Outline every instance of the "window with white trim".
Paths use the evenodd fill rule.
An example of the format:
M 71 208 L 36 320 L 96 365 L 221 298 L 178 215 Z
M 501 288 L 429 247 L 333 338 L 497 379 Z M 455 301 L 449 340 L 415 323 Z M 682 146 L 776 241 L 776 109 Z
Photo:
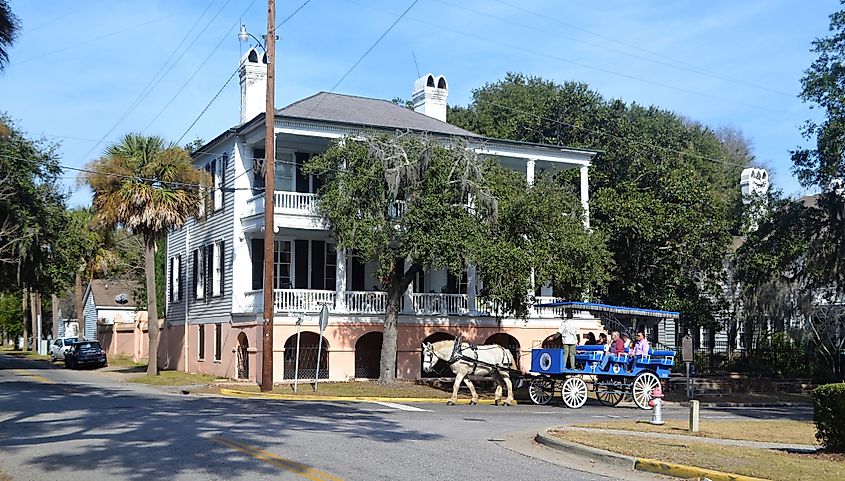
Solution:
M 204 360 L 205 346 L 205 324 L 200 324 L 196 327 L 198 327 L 198 360 Z
M 222 191 L 225 163 L 225 156 L 221 156 L 211 162 L 211 169 L 213 173 L 213 185 L 212 189 L 213 195 L 213 210 L 217 211 L 223 208 L 223 189 Z
M 223 277 L 222 273 L 223 269 L 223 262 L 224 258 L 223 253 L 223 241 L 213 243 L 212 263 L 213 267 L 212 276 L 212 295 L 216 297 L 222 295 L 222 285 Z
M 221 361 L 222 357 L 222 324 L 216 323 L 214 326 L 214 336 L 215 340 L 214 355 L 214 361 Z
M 170 262 L 170 302 L 177 302 L 181 300 L 181 255 L 171 257 Z
M 205 280 L 206 276 L 204 248 L 199 249 L 195 249 L 193 255 L 193 271 L 194 291 L 196 299 L 201 299 L 205 297 Z

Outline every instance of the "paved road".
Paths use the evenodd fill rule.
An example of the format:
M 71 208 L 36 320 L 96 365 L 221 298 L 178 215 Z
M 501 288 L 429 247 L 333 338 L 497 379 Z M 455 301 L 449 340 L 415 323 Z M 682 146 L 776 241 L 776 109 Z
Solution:
M 248 400 L 170 394 L 153 387 L 128 384 L 96 372 L 76 372 L 0 355 L 0 480 L 4 471 L 15 480 L 143 480 L 158 479 L 195 480 L 264 479 L 328 481 L 347 480 L 561 480 L 658 479 L 647 474 L 614 471 L 531 443 L 529 434 L 545 427 L 579 421 L 612 417 L 647 419 L 649 414 L 632 408 L 591 406 L 572 411 L 561 407 L 524 405 L 511 408 L 491 406 L 447 406 L 439 404 L 394 405 L 390 404 Z M 809 411 L 792 409 L 752 410 L 727 409 L 703 412 L 703 417 L 809 417 Z M 683 409 L 667 409 L 666 417 L 684 417 Z

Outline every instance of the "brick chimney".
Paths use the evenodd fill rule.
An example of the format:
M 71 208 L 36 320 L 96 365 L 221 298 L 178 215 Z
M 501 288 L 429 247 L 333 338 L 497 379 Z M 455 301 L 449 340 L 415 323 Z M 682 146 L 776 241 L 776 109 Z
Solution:
M 265 112 L 266 104 L 266 91 L 267 63 L 266 54 L 261 53 L 255 48 L 250 48 L 242 58 L 239 69 L 240 91 L 240 124 L 244 124 L 255 117 L 259 114 Z

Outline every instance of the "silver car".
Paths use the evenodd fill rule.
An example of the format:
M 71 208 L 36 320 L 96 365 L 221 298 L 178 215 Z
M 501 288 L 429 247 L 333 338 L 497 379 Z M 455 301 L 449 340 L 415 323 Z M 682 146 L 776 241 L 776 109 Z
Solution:
M 60 360 L 64 359 L 66 353 L 74 343 L 78 342 L 78 339 L 75 337 L 66 337 L 64 338 L 59 338 L 54 340 L 50 347 L 50 355 L 52 361 Z

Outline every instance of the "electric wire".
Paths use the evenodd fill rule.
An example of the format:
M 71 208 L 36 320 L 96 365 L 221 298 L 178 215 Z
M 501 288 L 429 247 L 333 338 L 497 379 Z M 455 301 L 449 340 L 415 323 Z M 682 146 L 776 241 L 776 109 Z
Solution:
M 411 19 L 411 21 L 459 35 L 471 38 L 525 53 L 554 60 L 561 62 L 623 78 L 674 90 L 718 101 L 742 106 L 781 115 L 789 116 L 787 112 L 727 98 L 652 80 L 598 66 L 592 65 L 513 44 L 459 30 L 418 19 Z M 346 1 L 373 10 L 392 15 L 396 13 L 353 0 Z
M 775 93 L 790 97 L 795 97 L 795 94 L 793 94 L 750 82 L 718 74 L 692 64 L 683 60 L 678 59 L 656 52 L 642 48 L 634 44 L 623 42 L 619 40 L 561 20 L 502 0 L 493 0 L 498 3 L 529 14 L 597 37 L 668 61 L 681 66 L 685 66 L 694 71 L 708 75 L 713 77 Z
M 792 98 L 796 97 L 795 95 L 753 83 L 716 74 L 697 67 L 692 67 L 680 62 L 659 60 L 645 56 L 587 41 L 574 37 L 516 22 L 510 19 L 494 15 L 444 0 L 433 0 L 443 4 L 478 15 L 490 18 L 526 29 L 567 40 L 573 42 L 639 59 L 648 62 L 676 69 L 694 73 L 707 77 L 763 90 Z M 512 6 L 504 2 L 499 2 L 507 5 Z M 519 9 L 528 12 L 526 9 Z
M 177 144 L 181 142 L 184 137 L 188 134 L 216 100 L 240 70 L 240 65 L 232 73 L 217 92 L 190 125 L 183 133 L 176 142 Z M 276 26 L 277 30 L 291 19 L 312 0 L 305 0 L 304 2 Z
M 158 70 L 150 79 L 130 105 L 121 115 L 95 145 L 82 156 L 82 160 L 88 157 L 118 126 L 121 122 L 127 118 L 156 87 L 178 62 L 208 27 L 222 10 L 222 7 L 212 19 L 208 22 L 203 30 L 196 36 L 191 44 L 182 53 L 179 58 L 171 66 L 171 61 L 176 54 L 185 42 L 191 35 L 196 27 L 214 3 L 212 0 L 197 18 L 191 27 Z M 162 76 L 162 73 L 169 64 L 170 68 Z M 228 2 L 222 6 L 225 7 Z
M 343 81 L 363 60 L 381 41 L 406 15 L 418 2 L 420 0 L 414 0 L 394 21 L 382 34 L 358 59 L 331 88 L 328 93 L 331 94 Z M 307 119 L 313 112 L 327 97 L 327 95 L 321 98 L 309 111 L 305 116 Z

